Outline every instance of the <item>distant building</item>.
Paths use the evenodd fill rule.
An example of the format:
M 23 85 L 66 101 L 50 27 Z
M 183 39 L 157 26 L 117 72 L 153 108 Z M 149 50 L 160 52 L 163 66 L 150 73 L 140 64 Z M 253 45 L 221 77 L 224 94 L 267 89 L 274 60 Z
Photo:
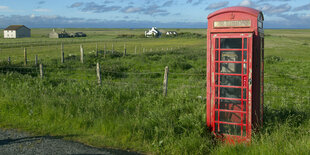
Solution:
M 81 32 L 76 32 L 74 33 L 70 33 L 70 37 L 86 37 L 87 35 L 85 33 Z
M 50 34 L 49 32 L 49 38 L 69 38 L 70 36 L 65 30 L 64 28 L 63 31 L 61 33 L 57 33 L 54 28 L 53 30 Z
M 27 27 L 23 25 L 12 25 L 8 26 L 5 30 L 4 28 L 4 38 L 18 38 L 31 37 L 31 29 L 30 29 Z
M 54 28 L 53 31 L 49 33 L 49 38 L 59 38 L 59 35 L 55 30 Z
M 167 31 L 166 34 L 168 36 L 177 36 L 178 35 L 176 31 Z
M 53 30 L 50 34 L 49 32 L 49 38 L 63 38 L 78 37 L 84 37 L 88 36 L 86 34 L 82 32 L 70 33 L 70 34 L 65 31 L 65 29 L 62 29 L 64 30 L 60 33 L 57 33 L 54 28 Z
M 145 31 L 145 36 L 148 37 L 158 37 L 162 34 L 161 33 L 156 27 L 152 27 L 149 31 Z

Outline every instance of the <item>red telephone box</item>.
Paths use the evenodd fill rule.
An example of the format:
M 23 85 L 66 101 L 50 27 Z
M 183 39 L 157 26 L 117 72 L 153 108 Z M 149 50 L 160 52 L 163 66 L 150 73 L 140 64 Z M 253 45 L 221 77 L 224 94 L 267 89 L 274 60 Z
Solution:
M 216 136 L 221 137 L 225 140 L 231 143 L 238 142 L 250 142 L 252 131 L 257 129 L 262 126 L 263 118 L 263 77 L 264 37 L 263 22 L 264 18 L 262 12 L 248 7 L 229 7 L 213 12 L 208 16 L 207 51 L 207 96 L 206 111 L 207 109 L 206 121 L 207 125 Z

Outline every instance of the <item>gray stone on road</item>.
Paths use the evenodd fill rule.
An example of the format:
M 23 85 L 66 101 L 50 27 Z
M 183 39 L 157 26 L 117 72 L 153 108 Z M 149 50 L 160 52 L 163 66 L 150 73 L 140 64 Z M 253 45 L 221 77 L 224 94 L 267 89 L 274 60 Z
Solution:
M 0 154 L 10 155 L 10 154 L 14 155 L 19 154 L 33 155 L 42 154 L 51 154 L 55 155 L 59 154 L 63 155 L 64 154 L 100 154 L 104 155 L 125 154 L 123 155 L 130 154 L 136 154 L 138 153 L 119 150 L 112 149 L 98 148 L 91 147 L 80 143 L 69 141 L 63 140 L 62 137 L 40 136 L 32 136 L 27 133 L 14 130 L 0 129 Z

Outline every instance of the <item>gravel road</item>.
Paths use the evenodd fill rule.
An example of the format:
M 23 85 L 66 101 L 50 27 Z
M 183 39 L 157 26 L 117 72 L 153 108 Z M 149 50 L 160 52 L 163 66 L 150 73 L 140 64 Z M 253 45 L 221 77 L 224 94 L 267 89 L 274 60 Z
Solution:
M 0 154 L 9 155 L 24 154 L 31 155 L 36 154 L 34 155 L 41 154 L 55 155 L 62 154 L 60 155 L 67 154 L 72 154 L 77 155 L 81 154 L 112 155 L 120 155 L 118 154 L 125 155 L 137 155 L 138 153 L 131 152 L 119 150 L 110 149 L 102 148 L 95 148 L 88 146 L 75 142 L 63 140 L 62 137 L 38 136 L 32 136 L 27 133 L 14 130 L 0 129 Z

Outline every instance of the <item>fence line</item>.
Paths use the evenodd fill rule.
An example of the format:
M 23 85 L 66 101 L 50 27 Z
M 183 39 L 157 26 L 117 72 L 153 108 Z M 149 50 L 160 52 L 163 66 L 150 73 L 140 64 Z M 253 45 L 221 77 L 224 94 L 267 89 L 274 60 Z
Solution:
M 158 71 L 152 72 L 145 71 L 137 72 L 121 72 L 104 70 L 100 69 L 105 73 L 119 73 L 131 75 L 139 75 L 158 74 L 162 74 L 163 76 L 163 72 Z M 286 74 L 283 74 L 279 75 L 265 75 L 264 78 L 284 78 L 301 79 L 309 79 L 309 77 L 296 77 L 296 75 Z M 35 66 L 6 66 L 1 68 L 0 69 L 22 69 L 34 69 L 37 67 Z M 206 74 L 185 73 L 173 72 L 169 71 L 169 74 L 173 75 L 188 76 L 206 76 Z M 96 69 L 79 68 L 69 67 L 64 67 L 66 68 L 61 68 L 62 70 L 79 71 L 96 71 Z M 54 71 L 60 68 L 46 66 L 45 65 L 44 70 L 50 71 Z M 13 59 L 9 58 L 10 61 L 13 61 L 11 60 Z M 294 76 L 295 77 L 290 77 L 290 76 Z
M 71 74 L 75 75 L 79 77 L 84 77 L 88 78 L 92 76 L 96 73 L 96 70 L 97 70 L 98 73 L 98 68 L 96 69 L 92 69 L 68 68 L 61 68 L 61 70 L 58 70 L 58 68 L 51 68 L 47 66 L 44 67 L 44 72 L 48 73 L 48 71 L 53 72 L 57 75 L 62 75 L 62 73 L 65 75 Z M 19 73 L 26 74 L 34 74 L 40 72 L 40 76 L 43 75 L 43 65 L 38 67 L 40 68 L 27 66 L 23 67 L 14 66 L 10 67 L 0 67 L 0 69 L 2 73 L 9 72 L 13 72 L 15 71 Z M 147 75 L 158 74 L 166 76 L 166 73 L 160 72 L 121 72 L 102 70 L 104 69 L 99 68 L 100 74 L 101 75 L 105 73 L 113 73 L 122 74 L 120 75 L 115 75 L 120 78 L 125 75 Z M 168 74 L 173 74 L 181 76 L 205 76 L 205 74 L 196 74 L 176 73 L 170 73 Z M 287 79 L 287 77 L 280 77 L 276 75 L 271 75 L 273 76 L 268 75 L 270 76 L 265 76 L 265 78 Z M 310 78 L 302 77 L 297 77 L 300 79 L 308 79 Z M 86 71 L 86 74 L 85 72 L 81 73 L 74 71 Z M 64 71 L 70 71 L 68 72 L 62 72 Z M 285 76 L 289 76 L 291 75 L 287 75 Z M 307 87 L 306 84 L 305 87 Z
M 56 46 L 50 50 L 49 49 L 49 53 L 53 53 L 42 58 L 40 59 L 42 60 L 44 59 L 57 58 L 58 56 L 59 55 L 54 52 L 60 51 L 61 54 L 60 55 L 59 59 L 61 63 L 64 63 L 65 59 L 65 52 L 69 54 L 66 54 L 70 57 L 71 56 L 78 56 L 79 54 L 77 49 L 78 49 L 77 45 L 72 45 L 66 46 L 62 43 L 60 43 L 60 46 Z M 87 47 L 86 51 L 90 51 L 87 53 L 96 55 L 97 56 L 100 54 L 98 53 L 103 53 L 104 59 L 106 56 L 107 52 L 114 54 L 114 52 L 122 53 L 122 48 L 116 49 L 115 50 L 114 43 L 112 43 L 112 48 L 111 50 L 107 50 L 105 45 L 104 43 L 103 51 L 102 49 L 100 50 L 96 42 L 95 47 L 95 49 L 92 45 L 92 47 Z M 3 51 L 2 49 L 1 53 L 6 52 L 6 56 L 7 54 L 9 58 L 10 56 L 9 52 L 10 53 L 14 51 L 15 58 L 21 59 L 21 54 L 16 53 L 16 51 L 20 51 L 17 49 L 15 51 L 13 50 L 7 50 Z M 27 49 L 28 53 L 31 54 L 38 55 L 42 55 L 39 53 L 43 51 L 42 50 L 41 48 L 37 49 L 32 49 L 32 47 L 29 49 Z M 131 46 L 132 48 L 129 53 L 132 54 L 137 54 L 137 46 L 136 44 L 133 46 Z M 27 60 L 26 57 L 27 53 L 24 53 L 24 64 L 30 62 L 28 58 Z M 64 49 L 65 46 L 67 50 L 70 46 L 72 47 L 76 47 L 76 50 L 75 50 L 71 48 L 69 52 L 66 52 Z M 128 46 L 126 46 L 124 50 L 123 55 L 126 56 L 128 52 Z M 140 46 L 140 51 L 144 47 Z M 85 50 L 84 49 L 85 47 L 83 47 L 83 54 Z M 158 52 L 165 52 L 163 51 L 155 51 Z M 80 48 L 80 54 L 81 52 L 81 46 Z M 81 54 L 79 55 L 84 58 Z M 14 61 L 16 60 L 12 61 L 10 62 L 16 62 Z M 0 60 L 1 63 L 3 61 L 1 60 Z M 180 48 L 176 48 L 174 49 L 178 49 Z M 26 49 L 25 47 L 24 50 Z M 81 60 L 82 62 L 82 57 Z

